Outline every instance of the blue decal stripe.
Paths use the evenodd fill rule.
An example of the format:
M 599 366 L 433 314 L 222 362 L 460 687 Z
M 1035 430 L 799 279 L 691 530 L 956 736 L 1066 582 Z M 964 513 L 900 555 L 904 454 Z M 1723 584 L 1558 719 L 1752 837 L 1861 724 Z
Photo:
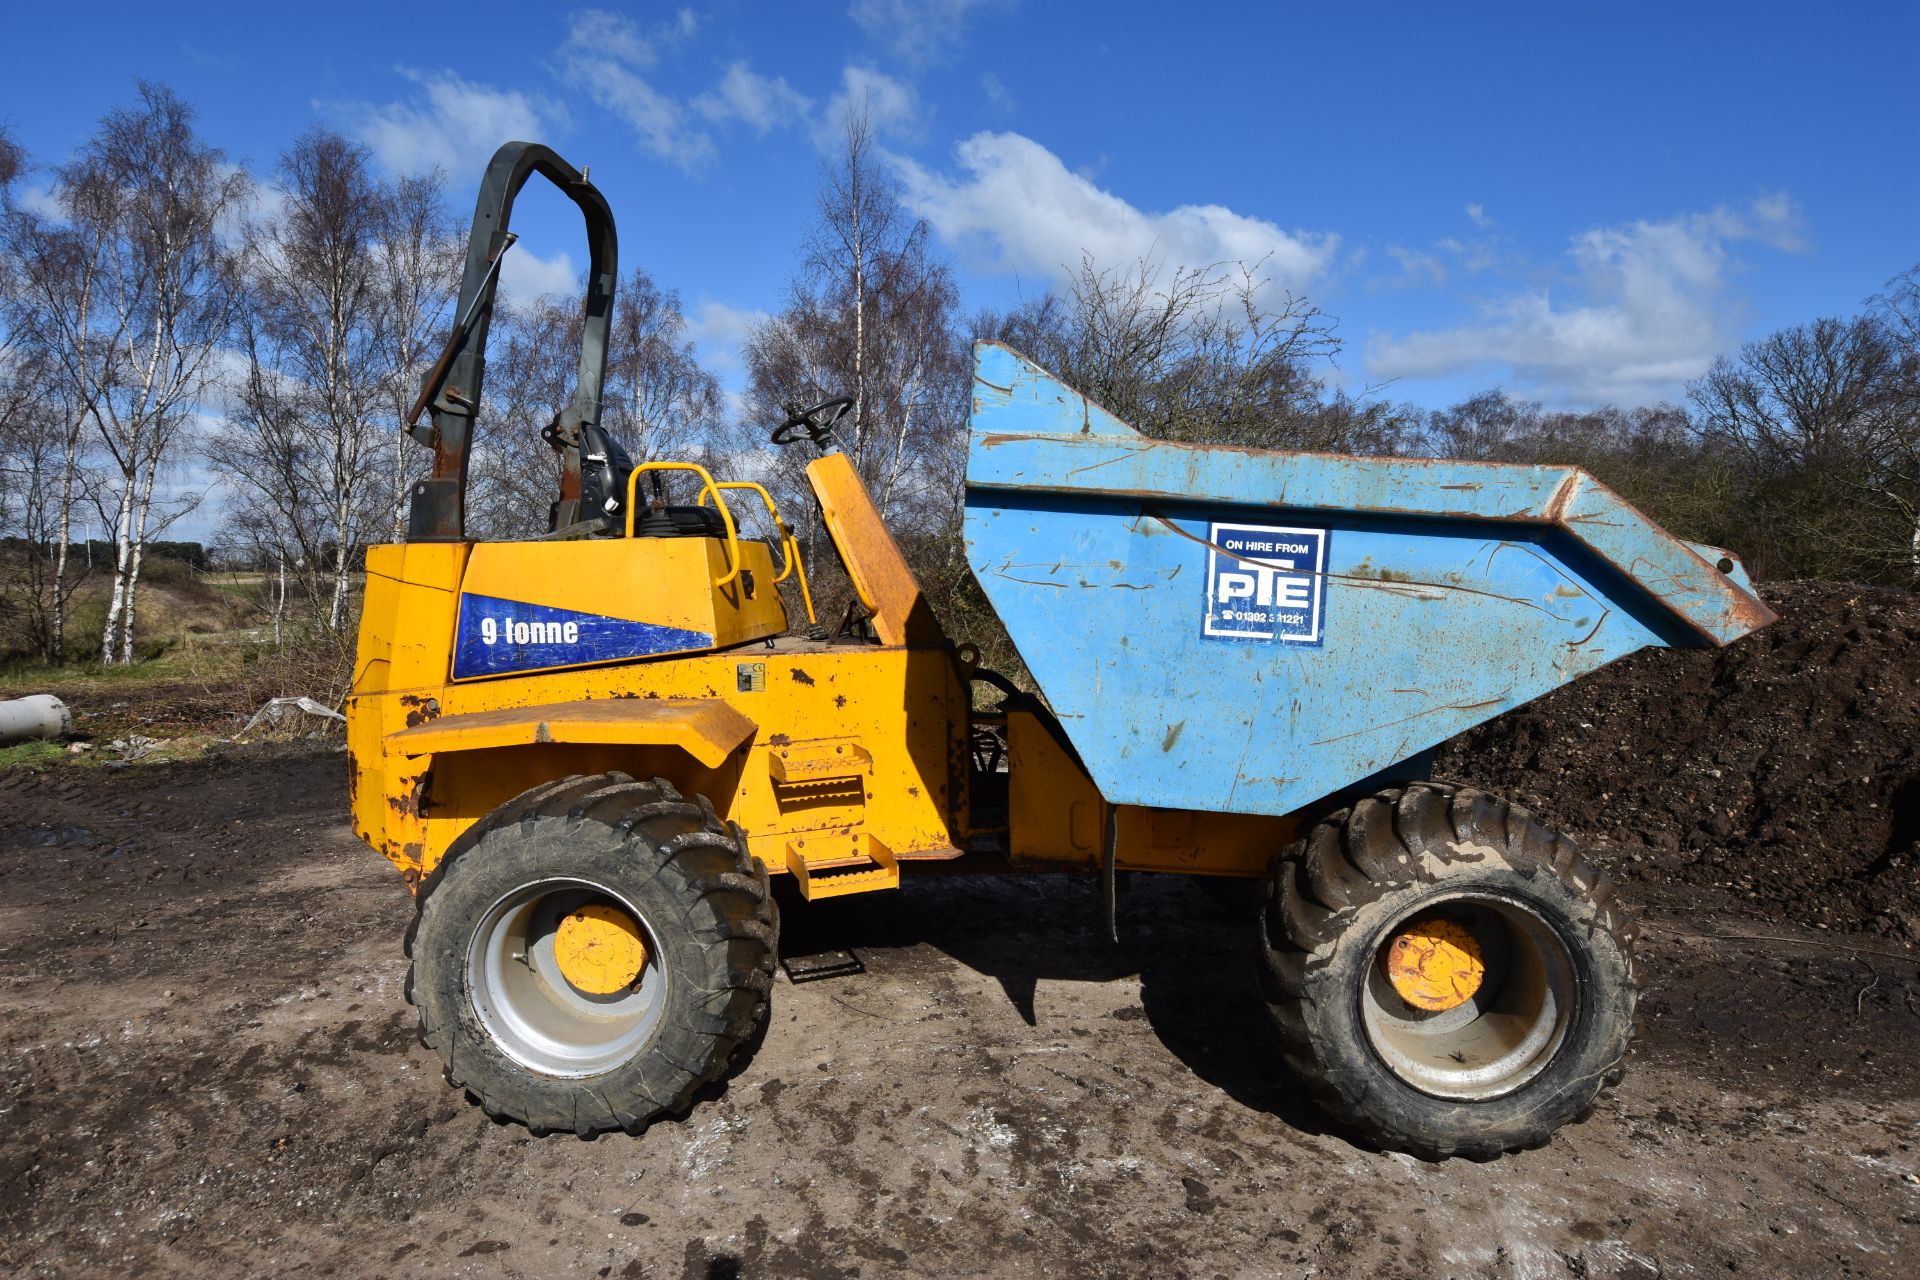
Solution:
M 715 638 L 707 633 L 463 592 L 460 603 L 452 677 L 460 679 L 602 663 L 711 648 Z

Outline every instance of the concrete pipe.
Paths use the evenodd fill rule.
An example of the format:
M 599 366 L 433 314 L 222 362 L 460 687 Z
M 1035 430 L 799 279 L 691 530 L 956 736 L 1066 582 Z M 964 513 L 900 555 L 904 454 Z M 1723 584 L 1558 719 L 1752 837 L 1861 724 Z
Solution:
M 53 739 L 64 737 L 72 728 L 72 714 L 60 699 L 51 695 L 33 695 L 26 697 L 0 701 L 0 745 L 8 745 L 36 738 Z

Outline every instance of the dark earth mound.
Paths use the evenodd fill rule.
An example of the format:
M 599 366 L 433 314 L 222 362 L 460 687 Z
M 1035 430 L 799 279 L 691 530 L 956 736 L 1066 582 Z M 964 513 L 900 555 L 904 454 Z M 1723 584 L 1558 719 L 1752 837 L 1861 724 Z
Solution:
M 1795 581 L 1761 588 L 1780 621 L 1722 651 L 1644 651 L 1453 740 L 1434 763 L 1435 777 L 1469 781 L 1528 805 L 1546 822 L 1582 837 L 1620 877 L 1647 885 L 1699 890 L 1709 899 L 1740 898 L 1748 909 L 1824 928 L 1867 931 L 1920 943 L 1920 595 L 1882 588 Z

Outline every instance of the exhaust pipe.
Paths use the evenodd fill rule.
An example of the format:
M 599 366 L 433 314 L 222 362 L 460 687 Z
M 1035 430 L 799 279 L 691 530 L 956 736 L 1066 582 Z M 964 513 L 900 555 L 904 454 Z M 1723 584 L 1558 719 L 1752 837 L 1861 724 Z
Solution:
M 0 747 L 34 739 L 57 739 L 65 736 L 72 729 L 72 716 L 66 705 L 57 697 L 43 694 L 8 700 L 0 700 Z

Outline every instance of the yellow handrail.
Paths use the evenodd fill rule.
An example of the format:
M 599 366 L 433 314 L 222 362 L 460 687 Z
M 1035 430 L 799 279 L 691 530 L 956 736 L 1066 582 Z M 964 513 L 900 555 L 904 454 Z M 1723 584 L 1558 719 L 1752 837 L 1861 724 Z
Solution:
M 797 567 L 799 584 L 810 625 L 817 621 L 805 573 L 804 563 L 799 553 L 796 539 L 785 525 L 769 492 L 757 482 L 733 481 L 713 483 L 712 490 L 729 489 L 747 489 L 757 493 L 763 502 L 780 537 L 785 564 L 780 573 L 773 581 L 776 585 L 785 580 Z M 704 506 L 709 491 L 703 490 L 699 499 L 699 505 Z
M 699 500 L 702 506 L 708 493 L 712 493 L 726 529 L 730 569 L 725 575 L 714 580 L 713 586 L 725 586 L 739 575 L 741 565 L 738 547 L 737 527 L 726 501 L 719 491 L 722 486 L 699 464 L 686 462 L 656 461 L 642 464 L 634 469 L 630 476 L 627 488 L 626 536 L 634 537 L 637 487 L 641 476 L 647 472 L 670 471 L 689 471 L 698 475 L 704 483 Z

